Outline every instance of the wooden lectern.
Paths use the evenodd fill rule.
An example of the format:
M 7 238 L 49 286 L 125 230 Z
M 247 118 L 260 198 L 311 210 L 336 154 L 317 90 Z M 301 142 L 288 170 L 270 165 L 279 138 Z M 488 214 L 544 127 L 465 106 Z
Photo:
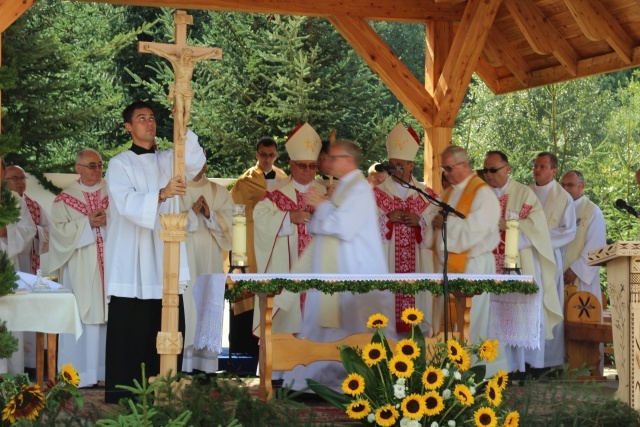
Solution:
M 619 379 L 619 386 L 615 396 L 620 400 L 628 404 L 636 410 L 640 410 L 640 241 L 621 241 L 589 253 L 589 265 L 604 265 L 607 269 L 607 279 L 611 311 L 615 361 Z

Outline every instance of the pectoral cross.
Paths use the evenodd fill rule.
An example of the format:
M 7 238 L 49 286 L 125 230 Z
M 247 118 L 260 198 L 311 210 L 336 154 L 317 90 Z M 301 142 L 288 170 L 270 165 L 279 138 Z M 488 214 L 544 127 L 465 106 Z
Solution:
M 150 42 L 139 42 L 138 51 L 144 53 L 152 53 L 162 57 L 171 62 L 174 72 L 174 84 L 170 86 L 169 99 L 174 105 L 174 174 L 184 177 L 184 142 L 186 138 L 187 126 L 190 116 L 191 105 L 194 93 L 191 87 L 191 82 L 195 62 L 207 59 L 222 59 L 222 49 L 187 45 L 187 25 L 193 25 L 193 16 L 189 15 L 184 11 L 176 11 L 174 15 L 175 29 L 175 44 L 169 44 Z

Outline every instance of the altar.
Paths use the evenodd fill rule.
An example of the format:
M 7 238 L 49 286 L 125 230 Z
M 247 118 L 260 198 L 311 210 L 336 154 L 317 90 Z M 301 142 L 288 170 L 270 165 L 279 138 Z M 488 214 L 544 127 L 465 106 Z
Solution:
M 426 290 L 436 295 L 441 294 L 442 274 L 430 274 L 344 275 L 309 274 L 303 275 L 273 274 L 229 274 L 226 278 L 233 289 L 226 296 L 230 301 L 243 292 L 255 292 L 258 298 L 261 312 L 259 361 L 261 374 L 258 395 L 263 400 L 270 398 L 272 394 L 271 377 L 273 370 L 289 370 L 300 364 L 305 365 L 314 361 L 327 360 L 339 361 L 339 348 L 342 344 L 363 346 L 371 340 L 371 333 L 351 335 L 339 341 L 327 342 L 314 342 L 296 337 L 296 334 L 281 334 L 271 333 L 273 297 L 283 288 L 293 292 L 303 289 L 316 289 L 326 292 L 331 288 L 332 292 L 367 293 L 370 289 L 366 286 L 352 286 L 356 282 L 375 282 L 378 289 L 399 292 L 414 293 Z M 490 338 L 497 339 L 506 344 L 533 348 L 538 342 L 540 330 L 540 295 L 532 276 L 476 275 L 450 274 L 449 278 L 452 294 L 456 296 L 458 311 L 456 338 L 468 339 L 471 303 L 472 297 L 480 288 L 492 290 L 490 333 Z M 199 345 L 206 345 L 208 335 L 214 332 L 213 323 L 200 313 L 208 313 L 207 306 L 220 303 L 212 299 L 208 301 L 196 301 L 198 308 L 198 335 L 202 340 Z M 225 285 L 219 275 L 211 275 L 210 285 L 219 289 Z M 290 289 L 286 288 L 292 283 L 297 284 Z M 431 338 L 434 342 L 443 336 Z

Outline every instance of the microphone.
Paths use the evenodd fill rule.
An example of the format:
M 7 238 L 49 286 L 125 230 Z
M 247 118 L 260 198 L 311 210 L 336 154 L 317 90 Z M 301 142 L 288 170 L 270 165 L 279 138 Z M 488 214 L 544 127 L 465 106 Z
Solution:
M 401 166 L 391 166 L 387 164 L 379 164 L 375 165 L 375 170 L 378 172 L 386 172 L 390 174 L 403 169 Z
M 638 217 L 638 213 L 635 209 L 628 205 L 626 201 L 622 199 L 617 199 L 615 203 L 616 208 L 620 210 L 621 211 L 625 211 L 634 216 L 634 217 Z

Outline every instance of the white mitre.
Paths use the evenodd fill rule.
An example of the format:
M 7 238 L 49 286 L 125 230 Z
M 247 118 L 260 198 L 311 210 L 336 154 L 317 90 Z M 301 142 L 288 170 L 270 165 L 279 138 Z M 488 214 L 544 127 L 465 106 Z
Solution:
M 402 123 L 398 123 L 390 133 L 387 139 L 386 144 L 389 159 L 397 159 L 409 161 L 414 161 L 414 160 L 419 149 L 420 139 L 414 130 L 410 126 L 407 130 Z
M 307 123 L 306 123 L 295 128 L 290 134 L 285 144 L 285 148 L 289 156 L 292 161 L 316 161 L 321 150 L 322 144 L 320 137 L 312 127 Z

